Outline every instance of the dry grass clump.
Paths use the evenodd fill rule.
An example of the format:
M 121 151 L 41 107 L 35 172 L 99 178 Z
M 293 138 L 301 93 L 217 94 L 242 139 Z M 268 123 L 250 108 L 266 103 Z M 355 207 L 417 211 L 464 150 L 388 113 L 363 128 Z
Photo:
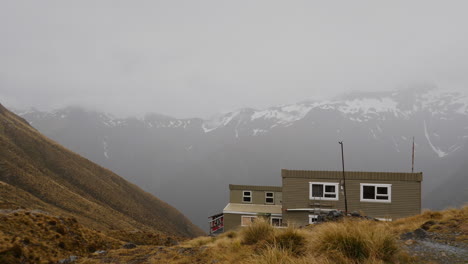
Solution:
M 258 254 L 256 254 L 245 260 L 240 263 L 249 264 L 308 264 L 331 264 L 331 262 L 325 258 L 321 257 L 315 257 L 311 255 L 301 256 L 303 257 L 298 257 L 294 255 L 288 250 L 283 249 L 273 246 L 271 246 L 266 248 Z
M 64 217 L 55 217 L 41 213 L 22 210 L 18 210 L 4 214 L 0 214 L 0 263 L 55 263 L 58 259 L 65 258 L 71 255 L 86 255 L 99 250 L 106 250 L 119 247 L 122 243 L 115 239 L 85 227 L 78 223 L 76 219 Z
M 390 224 L 395 233 L 399 234 L 412 231 L 418 228 L 424 228 L 426 231 L 442 233 L 451 233 L 455 232 L 460 233 L 457 237 L 458 240 L 463 241 L 468 240 L 468 205 L 466 205 L 459 209 L 452 208 L 442 211 L 426 211 L 419 215 L 398 220 Z
M 252 245 L 257 243 L 261 241 L 272 241 L 274 237 L 275 229 L 270 225 L 268 221 L 262 218 L 258 218 L 255 222 L 248 226 L 243 228 L 241 231 L 242 243 L 246 245 Z
M 214 237 L 205 236 L 201 236 L 191 240 L 189 240 L 182 244 L 185 246 L 192 247 L 197 247 L 204 246 L 216 240 L 215 239 Z
M 290 228 L 285 229 L 275 233 L 274 242 L 274 247 L 280 249 L 289 253 L 295 256 L 299 256 L 305 254 L 307 250 L 306 245 L 307 243 L 305 234 L 301 233 L 298 229 Z
M 390 261 L 394 259 L 399 250 L 396 237 L 391 231 L 386 223 L 377 223 L 370 221 L 360 221 L 346 220 L 346 221 L 323 224 L 314 229 L 311 239 L 311 247 L 313 251 L 321 255 L 326 255 L 331 256 L 333 252 L 338 253 L 351 261 L 364 261 L 369 259 Z

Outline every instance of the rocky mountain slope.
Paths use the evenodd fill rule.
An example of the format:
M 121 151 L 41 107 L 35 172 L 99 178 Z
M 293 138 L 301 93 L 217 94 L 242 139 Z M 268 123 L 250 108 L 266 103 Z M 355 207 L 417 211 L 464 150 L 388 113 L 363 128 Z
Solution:
M 145 230 L 169 235 L 190 237 L 202 234 L 201 230 L 195 226 L 178 211 L 169 205 L 110 171 L 68 150 L 51 140 L 43 136 L 23 119 L 0 105 L 0 172 L 0 205 L 9 207 L 21 207 L 41 210 L 68 217 L 74 217 L 87 226 L 105 232 L 113 230 Z
M 407 90 L 373 93 L 354 93 L 325 101 L 310 101 L 258 110 L 254 109 L 244 109 L 219 115 L 209 120 L 196 118 L 180 119 L 150 113 L 143 118 L 115 118 L 110 115 L 71 107 L 50 112 L 32 110 L 19 113 L 41 132 L 82 155 L 116 172 L 150 192 L 155 194 L 174 205 L 185 213 L 199 226 L 206 226 L 206 215 L 220 211 L 227 201 L 228 183 L 276 185 L 281 183 L 280 172 L 281 168 L 320 170 L 341 170 L 341 157 L 338 141 L 344 140 L 346 169 L 360 171 L 391 171 L 406 172 L 411 170 L 412 136 L 416 139 L 415 170 L 424 172 L 423 191 L 423 207 L 436 208 L 459 205 L 467 201 L 465 188 L 468 184 L 465 170 L 460 168 L 468 159 L 468 98 L 463 94 L 439 90 L 432 87 L 421 87 Z

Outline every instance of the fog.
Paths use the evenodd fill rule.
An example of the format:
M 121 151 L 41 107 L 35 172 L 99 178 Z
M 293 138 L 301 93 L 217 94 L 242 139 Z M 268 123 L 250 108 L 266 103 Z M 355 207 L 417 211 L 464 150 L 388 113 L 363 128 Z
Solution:
M 466 89 L 468 82 L 468 18 L 466 14 L 468 2 L 463 1 L 200 1 L 14 1 L 0 0 L 0 101 L 9 107 L 24 108 L 35 107 L 45 110 L 70 105 L 80 105 L 121 115 L 129 115 L 156 112 L 179 117 L 207 117 L 217 113 L 244 107 L 264 108 L 268 106 L 329 97 L 354 90 L 375 91 L 394 89 L 421 82 L 434 84 L 445 89 Z

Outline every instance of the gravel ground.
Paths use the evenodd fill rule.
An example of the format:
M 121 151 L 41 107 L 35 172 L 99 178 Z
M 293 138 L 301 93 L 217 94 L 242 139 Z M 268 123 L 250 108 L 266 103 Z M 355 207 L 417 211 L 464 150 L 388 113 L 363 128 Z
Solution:
M 425 263 L 456 264 L 460 263 L 464 264 L 468 264 L 468 246 L 466 242 L 457 241 L 457 233 L 452 233 L 444 234 L 428 232 L 422 229 L 416 229 L 415 231 L 403 234 L 400 239 L 403 241 L 403 246 L 411 255 L 416 256 Z

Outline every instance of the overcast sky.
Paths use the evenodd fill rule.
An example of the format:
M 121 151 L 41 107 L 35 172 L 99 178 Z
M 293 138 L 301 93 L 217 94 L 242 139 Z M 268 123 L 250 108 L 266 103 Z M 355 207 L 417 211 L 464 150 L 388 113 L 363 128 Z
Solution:
M 179 1 L 175 0 L 159 1 L 124 1 L 108 0 L 44 1 L 0 0 L 0 102 L 8 106 L 26 108 L 34 106 L 44 110 L 70 105 L 82 105 L 122 115 L 156 112 L 181 117 L 203 117 L 243 107 L 261 108 L 274 105 L 327 97 L 354 90 L 373 91 L 387 90 L 422 82 L 433 83 L 443 88 L 468 89 L 468 1 L 395 1 L 347 1 L 263 1 L 247 0 Z

